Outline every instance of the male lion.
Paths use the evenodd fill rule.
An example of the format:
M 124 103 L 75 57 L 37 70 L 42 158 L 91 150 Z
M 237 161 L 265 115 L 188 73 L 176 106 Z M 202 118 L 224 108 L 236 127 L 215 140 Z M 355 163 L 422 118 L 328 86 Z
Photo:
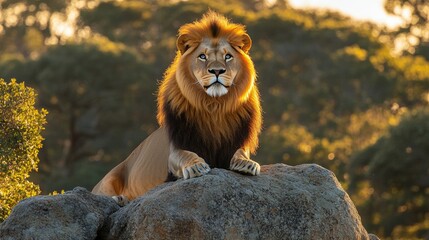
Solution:
M 214 12 L 209 12 L 200 20 L 180 27 L 177 42 L 178 51 L 175 60 L 166 72 L 158 93 L 158 112 L 157 117 L 160 127 L 136 148 L 127 159 L 110 171 L 93 189 L 93 193 L 112 196 L 121 204 L 142 195 L 150 189 L 166 181 L 168 176 L 187 179 L 204 175 L 213 167 L 226 168 L 246 174 L 259 175 L 260 165 L 249 158 L 250 153 L 254 153 L 258 144 L 258 137 L 261 127 L 261 110 L 258 90 L 255 82 L 256 76 L 253 64 L 248 54 L 251 44 L 251 39 L 246 33 L 244 26 L 231 23 L 224 17 Z

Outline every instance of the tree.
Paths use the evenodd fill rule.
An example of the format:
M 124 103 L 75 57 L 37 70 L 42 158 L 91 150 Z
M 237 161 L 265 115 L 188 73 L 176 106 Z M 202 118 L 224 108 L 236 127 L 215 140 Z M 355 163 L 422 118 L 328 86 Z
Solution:
M 10 83 L 6 83 L 3 79 L 0 79 L 0 178 L 0 223 L 9 215 L 11 210 L 21 199 L 36 195 L 40 192 L 39 186 L 29 181 L 29 174 L 32 170 L 36 170 L 39 162 L 38 154 L 39 150 L 42 146 L 42 139 L 41 132 L 44 128 L 45 118 L 47 111 L 43 109 L 39 110 L 34 107 L 36 96 L 35 91 L 31 88 L 27 87 L 22 83 L 18 84 L 13 79 Z
M 429 189 L 429 163 L 428 159 L 429 153 L 429 109 L 425 108 L 412 111 L 403 118 L 397 126 L 392 128 L 374 144 L 360 152 L 352 159 L 350 166 L 350 175 L 351 181 L 349 190 L 358 198 L 362 198 L 362 193 L 366 192 L 366 198 L 358 208 L 368 225 L 368 230 L 373 231 L 380 235 L 397 239 L 414 237 L 425 238 L 429 237 L 429 226 L 427 221 L 429 214 L 429 200 L 427 196 Z
M 416 46 L 415 53 L 421 55 L 422 55 L 429 59 L 429 13 L 429 0 L 386 0 L 384 5 L 387 12 L 401 17 L 404 22 L 403 26 L 398 29 L 395 34 L 402 40 L 408 42 L 410 49 L 414 49 Z
M 51 37 L 60 37 L 53 34 L 53 18 L 64 17 L 63 13 L 66 9 L 68 1 L 56 0 L 35 0 L 5 0 L 0 2 L 0 13 L 3 17 L 0 17 L 0 51 L 12 54 L 18 54 L 26 58 L 31 56 L 33 53 L 37 53 L 44 49 L 45 40 Z

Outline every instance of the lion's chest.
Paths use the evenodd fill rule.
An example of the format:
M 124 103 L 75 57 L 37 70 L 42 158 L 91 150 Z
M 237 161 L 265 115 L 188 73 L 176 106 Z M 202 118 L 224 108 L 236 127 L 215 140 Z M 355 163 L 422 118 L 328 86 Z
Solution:
M 166 121 L 169 133 L 169 136 L 175 147 L 184 150 L 192 151 L 201 157 L 212 167 L 223 168 L 227 169 L 231 159 L 237 149 L 243 147 L 244 143 L 249 136 L 250 121 L 248 117 L 234 116 L 224 116 L 231 119 L 222 119 L 218 121 L 214 121 L 215 118 L 209 119 L 196 119 L 192 121 L 184 114 L 177 114 L 170 109 L 166 111 Z

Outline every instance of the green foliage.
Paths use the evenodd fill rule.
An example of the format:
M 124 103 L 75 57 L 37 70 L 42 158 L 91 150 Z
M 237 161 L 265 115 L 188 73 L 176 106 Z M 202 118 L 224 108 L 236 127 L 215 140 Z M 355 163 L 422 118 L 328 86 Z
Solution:
M 290 124 L 286 126 L 273 125 L 264 132 L 261 140 L 264 144 L 258 152 L 258 156 L 261 157 L 261 161 L 268 163 L 275 163 L 280 160 L 292 165 L 306 163 L 312 163 L 316 157 L 319 161 L 318 164 L 324 165 L 325 167 L 329 167 L 328 158 L 329 153 L 328 150 L 328 141 L 315 138 L 312 133 L 307 130 L 303 125 Z
M 371 192 L 362 205 L 361 212 L 366 219 L 370 220 L 371 228 L 382 236 L 391 236 L 395 239 L 410 237 L 409 233 L 413 232 L 415 237 L 424 238 L 429 232 L 429 225 L 423 223 L 429 214 L 429 200 L 427 196 L 429 189 L 429 163 L 428 159 L 429 153 L 429 108 L 416 110 L 404 116 L 398 125 L 390 129 L 387 134 L 379 139 L 375 144 L 368 147 L 353 158 L 350 166 L 351 182 L 351 191 L 356 192 L 362 190 L 357 187 L 368 181 L 367 190 Z M 423 224 L 416 225 L 417 221 Z
M 33 89 L 26 87 L 23 83 L 17 84 L 14 79 L 10 83 L 6 83 L 3 79 L 0 79 L 0 178 L 0 222 L 4 220 L 9 214 L 11 210 L 21 199 L 39 194 L 40 192 L 39 186 L 29 181 L 28 182 L 29 174 L 32 170 L 37 170 L 37 166 L 39 162 L 38 152 L 42 145 L 42 141 L 41 132 L 45 123 L 46 109 L 38 110 L 34 107 L 36 95 Z

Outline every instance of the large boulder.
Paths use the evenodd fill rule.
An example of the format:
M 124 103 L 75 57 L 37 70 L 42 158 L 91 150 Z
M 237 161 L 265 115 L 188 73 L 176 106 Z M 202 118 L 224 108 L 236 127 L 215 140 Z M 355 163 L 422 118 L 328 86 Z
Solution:
M 126 206 L 119 209 L 113 204 L 110 198 L 95 196 L 84 190 L 78 189 L 61 196 L 50 196 L 30 198 L 17 205 L 8 219 L 0 227 L 0 239 L 30 239 L 29 236 L 36 236 L 35 239 L 96 239 L 377 239 L 377 237 L 369 235 L 364 228 L 355 207 L 347 194 L 341 187 L 333 173 L 317 165 L 302 165 L 293 167 L 282 164 L 262 166 L 261 176 L 248 176 L 222 169 L 213 169 L 208 175 L 188 180 L 180 180 L 161 185 Z M 71 196 L 77 199 L 72 201 Z
M 282 164 L 262 166 L 260 177 L 246 176 L 230 171 L 218 169 L 214 169 L 206 176 L 189 180 L 180 180 L 176 182 L 163 185 L 157 188 L 111 215 L 110 219 L 103 232 L 106 239 L 369 239 L 369 235 L 363 227 L 357 211 L 346 192 L 342 188 L 333 173 L 317 165 L 302 165 L 293 167 Z

